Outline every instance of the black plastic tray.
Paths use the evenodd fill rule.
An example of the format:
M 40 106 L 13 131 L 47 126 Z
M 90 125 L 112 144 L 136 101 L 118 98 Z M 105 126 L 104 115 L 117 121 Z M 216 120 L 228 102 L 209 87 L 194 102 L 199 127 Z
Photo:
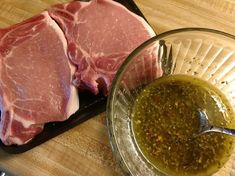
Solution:
M 67 120 L 63 122 L 55 122 L 46 124 L 43 131 L 33 139 L 33 140 L 26 144 L 19 146 L 15 145 L 7 146 L 0 142 L 0 146 L 5 152 L 13 154 L 17 154 L 25 152 L 39 145 L 60 134 L 93 117 L 98 114 L 104 112 L 106 108 L 106 102 L 107 98 L 100 94 L 100 95 L 95 96 L 89 93 L 85 92 L 81 93 L 79 93 L 80 107 L 80 109 Z M 133 0 L 115 0 L 118 2 L 122 4 L 128 8 L 128 9 L 142 17 L 146 20 L 141 12 L 136 5 Z

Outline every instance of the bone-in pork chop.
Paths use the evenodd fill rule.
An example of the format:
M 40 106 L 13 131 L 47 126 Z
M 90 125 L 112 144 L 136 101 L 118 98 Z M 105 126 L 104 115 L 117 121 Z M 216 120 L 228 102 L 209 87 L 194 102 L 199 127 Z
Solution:
M 73 75 L 75 71 L 75 67 L 71 65 L 67 56 L 67 42 L 62 31 L 52 18 L 48 15 L 48 11 L 43 13 L 26 21 L 8 28 L 0 30 L 0 102 L 1 106 L 0 137 L 3 143 L 7 145 L 14 144 L 20 145 L 29 141 L 42 130 L 45 123 L 53 121 L 62 121 L 66 119 L 78 109 L 78 95 L 75 87 L 71 84 Z
M 77 65 L 76 78 L 73 82 L 78 86 L 87 89 L 96 95 L 100 88 L 106 96 L 117 70 L 127 56 L 138 46 L 143 42 L 155 35 L 155 33 L 145 20 L 126 9 L 125 7 L 114 1 L 108 0 L 93 0 L 89 2 L 82 2 L 76 1 L 62 5 L 57 5 L 49 9 L 49 13 L 52 18 L 55 19 L 62 29 L 68 42 L 68 53 L 69 57 L 74 64 Z

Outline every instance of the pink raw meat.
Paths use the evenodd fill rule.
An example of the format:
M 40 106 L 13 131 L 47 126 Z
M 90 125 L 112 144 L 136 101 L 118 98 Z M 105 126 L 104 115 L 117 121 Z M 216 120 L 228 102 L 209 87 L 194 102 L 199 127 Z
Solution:
M 107 95 L 109 88 L 117 70 L 124 60 L 130 53 L 132 51 L 143 42 L 155 35 L 154 32 L 144 19 L 134 14 L 118 3 L 110 0 L 93 0 L 90 2 L 80 2 L 76 1 L 62 5 L 57 5 L 49 9 L 49 14 L 60 26 L 63 30 L 68 43 L 68 55 L 72 62 L 77 65 L 77 69 L 74 82 L 78 87 L 87 89 L 95 94 L 99 93 L 100 88 L 106 96 Z
M 66 119 L 78 109 L 78 95 L 75 87 L 71 84 L 73 75 L 75 71 L 75 67 L 70 64 L 67 58 L 67 43 L 62 31 L 56 23 L 48 14 L 48 11 L 43 13 L 26 21 L 8 28 L 0 30 L 0 88 L 1 106 L 0 137 L 3 143 L 7 145 L 14 144 L 22 145 L 32 139 L 37 134 L 41 132 L 45 123 L 53 121 L 62 121 Z

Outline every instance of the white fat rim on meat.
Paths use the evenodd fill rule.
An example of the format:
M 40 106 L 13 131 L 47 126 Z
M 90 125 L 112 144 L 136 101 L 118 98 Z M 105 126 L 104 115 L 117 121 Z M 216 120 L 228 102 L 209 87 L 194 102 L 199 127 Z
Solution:
M 14 113 L 12 107 L 9 111 L 8 109 L 10 116 L 10 120 L 8 124 L 7 130 L 5 136 L 4 135 L 3 139 L 7 144 L 9 140 L 11 144 L 12 143 L 17 144 L 19 145 L 24 144 L 30 141 L 31 139 L 30 137 L 30 139 L 26 141 L 22 141 L 21 139 L 17 137 L 13 137 L 11 131 L 12 121 L 13 119 L 19 122 L 23 125 L 24 128 L 28 128 L 32 125 L 36 123 L 35 122 L 31 120 L 30 122 L 30 120 L 26 120 L 19 116 Z M 43 128 L 43 124 L 41 127 Z
M 71 79 L 70 92 L 71 90 L 70 96 L 66 109 L 65 119 L 69 118 L 69 116 L 70 116 L 76 112 L 79 108 L 79 99 L 78 92 L 76 88 L 72 83 L 72 77 L 71 75 Z M 59 37 L 63 44 L 64 51 L 66 54 L 67 56 L 67 41 L 63 32 L 56 22 L 53 19 L 52 21 L 47 11 L 43 12 L 43 14 L 49 17 L 47 18 L 47 24 L 51 26 L 56 32 L 56 33 Z M 68 62 L 70 68 L 71 74 L 72 76 L 75 73 L 76 69 L 76 67 L 70 63 L 69 59 L 66 59 Z
M 10 137 L 6 140 L 9 141 L 12 143 L 14 142 L 14 144 L 22 145 L 23 144 L 27 142 L 23 142 L 20 138 L 16 137 Z M 28 140 L 29 141 L 32 139 Z
M 67 118 L 68 118 L 73 114 L 79 109 L 79 103 L 78 92 L 75 86 L 71 86 L 71 95 L 68 102 L 67 107 L 68 108 L 66 112 L 67 112 Z
M 8 98 L 7 98 L 4 93 L 3 97 L 4 101 L 4 105 L 0 105 L 5 107 L 4 109 L 6 109 L 5 112 L 3 112 L 3 107 L 1 107 L 2 114 L 3 114 L 8 111 L 10 116 L 9 122 L 7 127 L 5 128 L 7 129 L 5 135 L 3 136 L 1 136 L 3 141 L 9 141 L 10 138 L 11 143 L 14 142 L 16 144 L 21 144 L 23 143 L 22 140 L 16 137 L 10 137 L 12 136 L 11 131 L 12 121 L 13 119 L 19 122 L 21 122 L 24 128 L 29 128 L 30 126 L 31 125 L 35 123 L 34 121 L 26 120 L 19 116 L 14 113 L 13 110 L 14 105 L 10 102 L 9 102 Z
M 11 134 L 11 128 L 8 127 L 11 127 L 12 121 L 12 111 L 13 111 L 11 107 L 12 107 L 12 103 L 10 102 L 9 101 L 6 95 L 5 94 L 4 92 L 2 96 L 1 109 L 1 119 L 5 113 L 5 112 L 9 112 L 9 121 L 7 125 L 9 125 L 5 128 L 7 129 L 4 136 L 2 136 L 2 132 L 0 132 L 1 138 L 3 141 L 7 141 L 6 140 Z M 3 124 L 1 124 L 1 128 L 3 128 Z M 5 107 L 4 109 L 3 111 L 3 107 Z M 3 84 L 2 81 L 1 84 Z

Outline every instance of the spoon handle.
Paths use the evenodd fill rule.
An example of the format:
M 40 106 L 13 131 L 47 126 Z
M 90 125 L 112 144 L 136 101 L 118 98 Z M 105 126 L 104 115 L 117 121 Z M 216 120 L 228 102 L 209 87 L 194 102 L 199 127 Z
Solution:
M 211 126 L 210 131 L 217 132 L 225 134 L 232 136 L 235 136 L 235 129 L 223 128 L 221 127 Z

